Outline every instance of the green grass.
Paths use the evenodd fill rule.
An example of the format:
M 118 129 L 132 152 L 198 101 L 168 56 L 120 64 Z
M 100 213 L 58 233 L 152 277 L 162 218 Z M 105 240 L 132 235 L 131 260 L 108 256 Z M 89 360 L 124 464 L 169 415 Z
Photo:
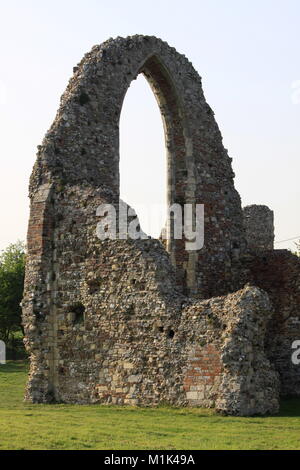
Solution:
M 121 450 L 148 449 L 185 450 L 208 449 L 260 449 L 300 449 L 300 400 L 288 400 L 284 402 L 279 416 L 271 417 L 256 417 L 248 418 L 218 416 L 212 410 L 164 407 L 150 408 L 119 407 L 95 405 L 33 405 L 22 402 L 27 370 L 27 365 L 23 362 L 9 362 L 5 365 L 0 365 L 0 449 L 102 449 Z

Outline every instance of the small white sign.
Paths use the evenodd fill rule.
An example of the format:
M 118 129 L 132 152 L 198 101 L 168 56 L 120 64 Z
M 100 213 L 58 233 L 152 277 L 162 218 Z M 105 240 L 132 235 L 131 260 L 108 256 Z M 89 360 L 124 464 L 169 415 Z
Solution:
M 6 346 L 4 342 L 5 341 L 0 340 L 0 364 L 6 364 Z

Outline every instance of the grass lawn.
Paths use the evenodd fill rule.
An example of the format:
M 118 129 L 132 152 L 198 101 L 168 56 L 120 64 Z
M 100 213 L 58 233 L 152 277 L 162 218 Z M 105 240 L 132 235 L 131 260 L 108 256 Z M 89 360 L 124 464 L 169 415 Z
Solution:
M 126 450 L 143 449 L 153 450 L 240 449 L 244 450 L 253 449 L 300 449 L 300 400 L 287 400 L 283 402 L 280 415 L 275 417 L 256 417 L 248 418 L 218 416 L 212 410 L 164 407 L 152 408 L 117 407 L 98 405 L 33 405 L 23 403 L 23 395 L 27 371 L 27 365 L 23 362 L 9 362 L 5 365 L 0 365 L 0 449 L 81 449 Z

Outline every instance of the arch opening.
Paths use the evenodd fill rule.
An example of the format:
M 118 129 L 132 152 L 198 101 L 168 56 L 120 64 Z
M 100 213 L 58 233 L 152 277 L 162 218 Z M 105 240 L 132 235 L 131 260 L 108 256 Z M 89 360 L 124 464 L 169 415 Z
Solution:
M 152 91 L 143 75 L 139 74 L 136 81 L 132 82 L 126 94 L 121 112 L 120 121 L 120 198 L 134 209 L 138 216 L 142 230 L 149 236 L 153 238 L 159 238 L 161 231 L 165 224 L 167 197 L 167 168 L 164 130 L 161 114 Z
M 142 231 L 157 238 L 163 231 L 165 239 L 164 244 L 171 258 L 171 262 L 175 268 L 178 285 L 182 286 L 194 284 L 195 259 L 193 254 L 189 254 L 185 248 L 184 233 L 181 239 L 175 239 L 175 217 L 174 211 L 167 210 L 175 203 L 180 205 L 182 209 L 185 203 L 195 203 L 195 192 L 193 159 L 188 128 L 180 101 L 180 94 L 176 89 L 171 75 L 160 59 L 155 54 L 146 59 L 137 71 L 139 84 L 141 74 L 145 77 L 152 91 L 158 105 L 160 116 L 157 120 L 163 120 L 164 139 L 161 133 L 160 142 L 164 141 L 164 149 L 162 145 L 159 153 L 167 156 L 162 159 L 166 166 L 166 173 L 164 177 L 164 184 L 160 183 L 164 193 L 161 197 L 161 207 L 166 206 L 162 211 L 154 211 L 154 220 L 159 221 L 156 225 L 155 233 L 150 229 L 141 212 L 137 210 L 145 190 L 144 186 L 140 191 L 139 200 L 132 203 L 135 198 L 125 194 L 132 183 L 132 175 L 124 185 L 124 176 L 121 176 L 120 197 L 135 209 L 140 219 Z M 123 107 L 120 111 L 121 134 L 120 138 L 122 151 L 124 136 L 124 114 Z M 124 175 L 124 166 L 127 161 L 121 158 L 119 170 Z M 158 173 L 155 179 L 159 183 Z M 125 107 L 128 96 L 125 96 Z M 148 174 L 146 178 L 149 183 Z M 125 166 L 127 172 L 128 176 L 128 170 Z

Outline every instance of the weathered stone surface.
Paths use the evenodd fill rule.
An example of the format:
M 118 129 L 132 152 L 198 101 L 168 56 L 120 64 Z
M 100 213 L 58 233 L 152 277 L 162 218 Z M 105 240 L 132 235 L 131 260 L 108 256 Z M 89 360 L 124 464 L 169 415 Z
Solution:
M 249 250 L 257 251 L 258 250 L 273 250 L 274 246 L 274 213 L 267 206 L 261 205 L 251 205 L 243 208 L 244 221 L 246 234 L 247 245 Z
M 61 100 L 61 105 L 54 122 L 39 149 L 30 184 L 31 211 L 28 234 L 28 250 L 23 308 L 23 321 L 26 333 L 25 344 L 31 355 L 31 365 L 26 398 L 32 402 L 103 403 L 141 405 L 154 405 L 164 402 L 180 405 L 215 406 L 221 412 L 242 415 L 274 413 L 278 410 L 279 377 L 265 355 L 264 333 L 274 317 L 267 294 L 257 287 L 243 286 L 250 280 L 273 294 L 273 287 L 256 275 L 254 253 L 247 250 L 243 217 L 239 196 L 234 187 L 231 163 L 212 113 L 203 96 L 200 78 L 189 61 L 161 40 L 146 35 L 111 40 L 93 48 L 78 65 Z M 126 90 L 138 73 L 144 73 L 157 98 L 165 125 L 168 166 L 168 203 L 201 203 L 205 205 L 205 247 L 197 251 L 187 251 L 183 240 L 168 239 L 165 246 L 158 240 L 99 240 L 96 235 L 96 210 L 99 204 L 119 204 L 119 118 Z
M 187 342 L 187 347 L 190 352 L 188 356 L 188 367 L 184 380 L 184 385 L 190 404 L 201 406 L 215 406 L 217 410 L 226 413 L 240 415 L 248 415 L 270 413 L 277 413 L 279 403 L 279 376 L 264 353 L 264 343 L 266 328 L 272 314 L 272 307 L 267 294 L 256 287 L 246 286 L 243 290 L 227 296 L 196 303 L 183 312 L 183 320 L 180 326 L 180 330 L 184 329 Z
M 39 149 L 34 170 L 31 177 L 30 192 L 33 208 L 36 200 L 36 193 L 42 185 L 51 187 L 55 198 L 57 194 L 72 186 L 81 192 L 83 183 L 91 188 L 101 188 L 101 194 L 106 203 L 119 202 L 119 120 L 124 97 L 131 82 L 139 73 L 143 73 L 148 80 L 158 102 L 165 127 L 168 175 L 168 203 L 205 203 L 205 247 L 196 253 L 184 250 L 184 241 L 170 238 L 167 249 L 176 268 L 177 284 L 190 293 L 203 298 L 226 293 L 242 286 L 241 268 L 235 259 L 233 249 L 245 250 L 243 219 L 239 196 L 234 187 L 231 161 L 222 143 L 222 138 L 211 109 L 206 102 L 202 90 L 201 79 L 189 61 L 166 43 L 154 37 L 144 36 L 112 39 L 93 48 L 78 65 L 61 100 L 61 105 L 56 118 Z

